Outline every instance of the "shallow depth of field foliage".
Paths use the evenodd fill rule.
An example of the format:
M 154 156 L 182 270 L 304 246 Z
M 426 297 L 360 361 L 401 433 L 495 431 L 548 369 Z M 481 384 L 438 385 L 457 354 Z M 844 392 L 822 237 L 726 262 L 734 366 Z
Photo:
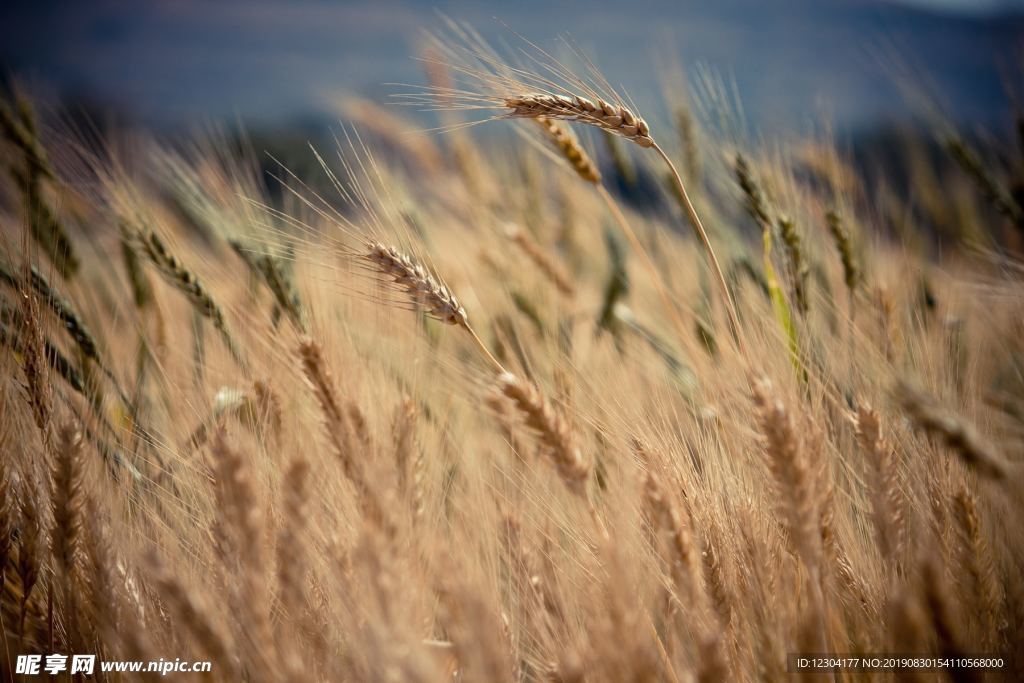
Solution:
M 134 131 L 95 131 L 14 92 L 2 104 L 0 207 L 0 554 L 4 681 L 19 653 L 96 653 L 103 659 L 213 660 L 205 680 L 436 681 L 783 680 L 789 652 L 995 654 L 1007 662 L 1002 674 L 955 671 L 954 680 L 1010 680 L 1024 674 L 1024 478 L 1024 220 L 1021 139 L 962 134 L 933 112 L 891 152 L 899 164 L 857 163 L 822 122 L 802 139 L 767 140 L 742 129 L 723 84 L 707 74 L 691 98 L 665 83 L 665 121 L 646 124 L 623 101 L 554 70 L 560 85 L 503 70 L 487 52 L 468 65 L 441 49 L 425 58 L 427 89 L 406 99 L 436 104 L 444 134 L 426 133 L 401 110 L 352 99 L 332 145 L 290 151 L 304 162 L 282 165 L 254 145 L 222 135 L 162 142 Z M 494 102 L 496 119 L 473 128 L 472 102 Z M 722 278 L 691 226 L 700 217 Z M 659 148 L 678 170 L 687 204 Z M 863 673 L 849 680 L 890 680 L 892 675 Z

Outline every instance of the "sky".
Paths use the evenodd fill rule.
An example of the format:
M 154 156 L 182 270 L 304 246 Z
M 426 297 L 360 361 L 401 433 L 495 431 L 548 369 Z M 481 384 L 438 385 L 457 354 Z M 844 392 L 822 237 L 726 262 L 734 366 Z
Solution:
M 722 0 L 715 1 L 589 0 L 585 3 L 532 0 L 505 1 L 327 0 L 114 0 L 20 3 L 0 2 L 0 66 L 23 81 L 121 112 L 147 123 L 164 126 L 237 117 L 262 124 L 335 115 L 333 104 L 341 93 L 356 92 L 386 101 L 391 83 L 422 83 L 423 77 L 415 56 L 424 30 L 441 28 L 439 13 L 470 22 L 493 40 L 510 40 L 510 28 L 548 47 L 558 34 L 568 32 L 597 62 L 613 83 L 624 83 L 636 103 L 655 102 L 659 85 L 652 66 L 668 58 L 692 70 L 707 67 L 735 80 L 747 112 L 768 127 L 797 127 L 822 108 L 835 112 L 840 124 L 863 125 L 908 114 L 908 107 L 892 77 L 894 63 L 910 64 L 950 102 L 957 117 L 970 122 L 997 119 L 1007 107 L 1003 72 L 1021 50 L 1023 0 Z

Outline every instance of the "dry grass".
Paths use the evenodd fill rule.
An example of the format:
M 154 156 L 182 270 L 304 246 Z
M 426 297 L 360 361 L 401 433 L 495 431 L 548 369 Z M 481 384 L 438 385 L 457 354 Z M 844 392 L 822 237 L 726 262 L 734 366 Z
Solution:
M 852 174 L 811 183 L 799 163 L 713 138 L 701 142 L 700 179 L 688 188 L 713 224 L 727 292 L 714 293 L 705 245 L 673 230 L 672 218 L 629 209 L 599 183 L 602 169 L 568 130 L 582 123 L 657 149 L 651 129 L 619 98 L 578 83 L 578 97 L 493 65 L 469 66 L 441 55 L 456 77 L 484 73 L 498 94 L 437 85 L 429 101 L 458 108 L 487 96 L 502 114 L 537 119 L 575 172 L 557 175 L 549 157 L 529 145 L 493 147 L 470 134 L 438 138 L 426 180 L 422 163 L 378 162 L 354 136 L 320 178 L 283 176 L 282 198 L 260 192 L 249 159 L 175 161 L 177 171 L 197 176 L 192 199 L 220 218 L 202 235 L 168 202 L 167 155 L 154 143 L 120 146 L 87 164 L 98 184 L 81 183 L 52 129 L 10 111 L 4 154 L 46 185 L 59 185 L 80 210 L 65 236 L 79 246 L 74 274 L 34 226 L 40 216 L 15 182 L 4 187 L 0 412 L 0 607 L 4 640 L 0 677 L 9 680 L 18 653 L 95 652 L 105 659 L 211 659 L 214 680 L 431 681 L 782 680 L 791 652 L 1000 654 L 1010 681 L 1024 674 L 1022 504 L 1024 266 L 1010 244 L 996 257 L 954 240 L 939 250 L 916 249 L 936 227 L 908 202 L 892 213 Z M 991 168 L 984 183 L 956 172 L 975 227 L 998 235 L 1013 219 L 1002 171 Z M 891 242 L 891 213 L 902 215 L 919 239 Z M 602 223 L 627 232 L 629 248 L 601 235 Z M 915 185 L 926 205 L 940 207 L 947 198 Z M 225 343 L 201 345 L 207 322 Z M 743 352 L 721 344 L 733 325 Z M 732 301 L 736 317 L 715 319 Z M 638 169 L 651 159 L 635 147 Z

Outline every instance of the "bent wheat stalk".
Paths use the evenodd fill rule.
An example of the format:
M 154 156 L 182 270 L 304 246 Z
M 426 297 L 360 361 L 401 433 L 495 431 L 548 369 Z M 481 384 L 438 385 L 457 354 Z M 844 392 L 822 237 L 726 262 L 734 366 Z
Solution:
M 653 149 L 668 167 L 682 204 L 713 268 L 725 304 L 733 338 L 741 354 L 746 355 L 735 305 L 719 262 L 703 224 L 689 196 L 681 177 L 670 158 L 651 136 L 648 124 L 621 103 L 612 104 L 598 97 L 595 101 L 580 95 L 535 93 L 494 98 L 495 104 L 505 110 L 508 118 L 558 119 L 591 125 L 628 140 L 646 149 Z M 627 238 L 632 232 L 626 228 Z
M 675 327 L 681 343 L 686 345 L 689 338 L 684 324 L 672 299 L 662 276 L 614 199 L 603 184 L 601 176 L 596 164 L 569 129 L 558 121 L 543 117 L 534 120 L 539 124 L 556 148 L 560 151 L 574 171 L 585 181 L 593 185 L 632 247 L 641 257 L 657 289 L 664 306 Z
M 714 270 L 717 282 L 722 294 L 730 324 L 733 338 L 741 354 L 745 357 L 746 353 L 736 308 L 718 260 L 702 222 L 687 192 L 684 184 L 675 166 L 669 157 L 659 145 L 653 143 L 653 149 L 658 153 L 669 168 L 680 198 L 695 231 L 700 239 Z
M 594 126 L 631 141 L 644 148 L 654 149 L 668 167 L 688 217 L 711 263 L 724 300 L 733 336 L 741 354 L 745 354 L 738 318 L 733 300 L 717 257 L 701 220 L 689 196 L 681 177 L 670 158 L 651 136 L 649 126 L 643 119 L 621 104 L 611 104 L 599 98 L 594 103 L 588 98 L 576 95 L 531 94 L 505 98 L 504 106 L 511 111 L 508 116 L 514 118 L 536 118 L 559 119 L 578 122 Z

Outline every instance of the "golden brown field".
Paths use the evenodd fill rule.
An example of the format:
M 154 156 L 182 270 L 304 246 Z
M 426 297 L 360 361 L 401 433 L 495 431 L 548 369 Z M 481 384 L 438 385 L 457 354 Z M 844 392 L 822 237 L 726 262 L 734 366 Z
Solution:
M 1024 213 L 1013 188 L 1024 162 L 1016 141 L 989 151 L 936 124 L 947 161 L 935 165 L 910 141 L 902 152 L 913 172 L 898 185 L 858 171 L 828 135 L 759 143 L 720 126 L 714 97 L 700 105 L 666 88 L 675 126 L 652 125 L 592 78 L 513 71 L 464 35 L 471 51 L 440 49 L 425 61 L 430 85 L 406 98 L 441 110 L 446 134 L 427 133 L 370 103 L 349 101 L 336 148 L 304 151 L 318 172 L 260 174 L 261 153 L 215 136 L 172 144 L 128 132 L 98 141 L 16 96 L 3 105 L 2 290 L 0 541 L 4 680 L 14 680 L 18 654 L 91 653 L 103 660 L 210 660 L 213 672 L 171 678 L 236 681 L 649 681 L 785 680 L 791 652 L 1001 656 L 1002 671 L 950 670 L 950 680 L 1012 680 L 1024 674 L 1024 565 L 1020 458 L 1024 447 Z M 655 189 L 656 211 L 625 200 L 631 177 Z M 894 673 L 844 672 L 836 680 L 893 680 Z M 485 104 L 501 120 L 461 128 Z M 498 141 L 482 133 L 503 126 L 521 135 Z M 904 670 L 896 677 L 929 680 L 948 675 Z M 711 252 L 692 232 L 699 215 Z

